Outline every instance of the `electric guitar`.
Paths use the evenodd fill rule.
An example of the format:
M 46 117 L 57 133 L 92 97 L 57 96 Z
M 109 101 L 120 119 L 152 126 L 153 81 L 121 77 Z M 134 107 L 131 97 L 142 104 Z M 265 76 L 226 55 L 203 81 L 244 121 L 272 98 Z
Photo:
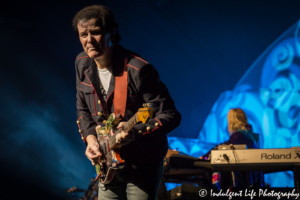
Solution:
M 121 129 L 116 129 L 120 121 L 120 120 L 116 119 L 114 112 L 110 115 L 104 127 L 97 127 L 96 130 L 97 134 L 97 138 L 99 143 L 101 155 L 100 162 L 102 163 L 102 167 L 98 164 L 95 165 L 97 176 L 94 180 L 99 180 L 99 182 L 103 184 L 107 184 L 111 182 L 113 178 L 116 171 L 124 166 L 124 160 L 121 159 L 120 154 L 120 148 L 122 145 L 116 143 L 116 136 L 122 132 L 122 131 L 127 132 L 137 123 L 141 121 L 142 123 L 146 123 L 147 119 L 153 117 L 154 109 L 150 103 L 143 104 L 144 108 L 140 108 L 136 114 L 131 118 L 127 121 Z

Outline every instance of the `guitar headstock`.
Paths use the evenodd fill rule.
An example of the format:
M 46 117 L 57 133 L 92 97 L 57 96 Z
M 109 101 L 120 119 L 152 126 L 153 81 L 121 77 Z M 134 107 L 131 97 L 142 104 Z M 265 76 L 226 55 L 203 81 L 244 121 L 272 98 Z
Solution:
M 145 124 L 148 118 L 153 118 L 154 108 L 152 108 L 156 105 L 153 103 L 144 103 L 143 106 L 145 108 L 140 108 L 137 113 L 137 117 L 138 121 L 140 121 Z

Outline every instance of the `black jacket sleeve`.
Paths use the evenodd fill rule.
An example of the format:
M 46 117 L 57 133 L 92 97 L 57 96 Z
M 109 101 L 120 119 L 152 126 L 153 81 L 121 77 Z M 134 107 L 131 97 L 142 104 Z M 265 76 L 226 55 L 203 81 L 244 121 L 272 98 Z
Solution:
M 165 84 L 160 80 L 159 75 L 156 69 L 150 64 L 145 64 L 138 72 L 137 80 L 138 90 L 142 97 L 145 103 L 156 103 L 155 109 L 156 107 L 154 118 L 148 120 L 146 124 L 138 124 L 133 128 L 138 131 L 142 130 L 142 136 L 137 139 L 138 144 L 141 145 L 146 146 L 166 136 L 166 134 L 170 132 L 178 126 L 179 126 L 181 119 L 181 115 L 177 110 Z M 147 126 L 149 130 L 147 130 Z
M 83 90 L 81 89 L 80 78 L 80 77 L 78 69 L 77 64 L 75 64 L 76 76 L 76 88 L 77 92 L 76 96 L 77 100 L 76 104 L 77 108 L 77 118 L 78 118 L 77 122 L 79 129 L 80 134 L 81 134 L 82 139 L 86 144 L 86 137 L 89 135 L 96 135 L 95 127 L 97 126 L 96 122 L 92 119 L 92 116 L 88 107 Z

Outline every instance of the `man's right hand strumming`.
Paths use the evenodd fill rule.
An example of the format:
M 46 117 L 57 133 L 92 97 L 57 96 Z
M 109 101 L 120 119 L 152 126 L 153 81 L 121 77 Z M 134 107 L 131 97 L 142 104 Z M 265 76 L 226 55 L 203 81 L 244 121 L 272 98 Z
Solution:
M 87 157 L 92 163 L 92 165 L 94 165 L 99 162 L 101 155 L 102 155 L 99 150 L 99 144 L 97 140 L 96 136 L 92 135 L 88 135 L 86 139 L 87 145 L 86 151 L 85 153 Z

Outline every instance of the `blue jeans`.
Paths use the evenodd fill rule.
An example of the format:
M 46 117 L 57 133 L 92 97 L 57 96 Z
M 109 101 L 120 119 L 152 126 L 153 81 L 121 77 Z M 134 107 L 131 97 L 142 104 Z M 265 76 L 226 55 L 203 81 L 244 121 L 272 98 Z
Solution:
M 163 173 L 163 161 L 160 162 L 146 165 L 126 166 L 122 169 L 117 171 L 112 182 L 108 184 L 104 185 L 105 184 L 99 184 L 98 196 L 98 200 L 156 200 L 158 191 L 162 177 Z

